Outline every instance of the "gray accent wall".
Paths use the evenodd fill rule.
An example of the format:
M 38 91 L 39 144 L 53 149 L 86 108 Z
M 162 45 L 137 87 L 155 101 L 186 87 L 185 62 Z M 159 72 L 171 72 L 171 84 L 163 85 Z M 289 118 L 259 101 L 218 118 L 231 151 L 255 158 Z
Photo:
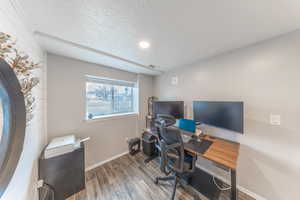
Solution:
M 144 126 L 142 120 L 146 114 L 146 99 L 152 95 L 152 76 L 140 75 L 103 66 L 56 55 L 48 54 L 48 70 L 47 74 L 48 92 L 48 103 L 47 107 L 48 111 L 48 139 L 55 137 L 71 134 L 75 134 L 78 138 L 91 137 L 90 141 L 86 142 L 86 167 L 89 168 L 95 166 L 100 163 L 119 155 L 127 151 L 127 146 L 126 139 L 141 135 L 141 130 Z M 128 81 L 138 82 L 139 88 L 139 114 L 130 115 L 85 121 L 85 85 L 86 75 L 105 77 L 113 79 Z
M 245 106 L 245 135 L 237 134 L 221 129 L 207 126 L 203 127 L 205 133 L 240 142 L 241 145 L 237 171 L 238 181 L 240 188 L 264 198 L 271 200 L 299 199 L 300 195 L 299 187 L 300 183 L 300 127 L 299 122 L 300 108 L 300 31 L 292 33 L 245 48 L 240 49 L 205 60 L 167 72 L 155 78 L 154 94 L 162 99 L 177 99 L 186 101 L 186 115 L 192 119 L 192 100 L 224 101 L 243 101 Z M 215 174 L 229 180 L 228 173 L 213 166 L 210 162 L 200 159 L 198 165 Z M 270 125 L 270 114 L 281 115 L 281 126 Z M 171 82 L 173 77 L 178 77 L 178 84 L 174 86 Z

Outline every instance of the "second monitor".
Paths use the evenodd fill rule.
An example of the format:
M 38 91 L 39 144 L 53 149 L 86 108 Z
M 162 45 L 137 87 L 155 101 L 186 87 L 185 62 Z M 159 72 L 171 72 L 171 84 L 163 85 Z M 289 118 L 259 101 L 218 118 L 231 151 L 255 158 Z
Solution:
M 244 131 L 244 126 L 243 122 L 244 118 L 243 107 L 243 102 L 234 102 L 202 101 L 194 101 L 193 103 L 194 119 L 196 122 L 200 122 L 209 125 L 234 131 L 242 134 Z
M 155 101 L 153 104 L 154 117 L 156 118 L 157 116 L 157 114 L 166 114 L 171 115 L 177 119 L 185 118 L 184 117 L 184 101 Z

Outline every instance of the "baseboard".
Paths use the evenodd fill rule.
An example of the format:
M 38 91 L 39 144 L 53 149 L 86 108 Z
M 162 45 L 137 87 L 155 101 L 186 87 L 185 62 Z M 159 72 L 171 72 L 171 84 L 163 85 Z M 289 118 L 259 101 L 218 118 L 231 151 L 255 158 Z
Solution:
M 257 200 L 267 200 L 267 199 L 247 189 L 239 185 L 237 185 L 237 189 L 253 198 Z M 229 180 L 227 180 L 223 177 L 214 173 L 213 172 L 208 170 L 208 169 L 201 167 L 197 165 L 197 167 L 198 167 L 202 170 L 210 174 L 220 180 L 227 184 L 230 184 Z
M 127 150 L 126 152 L 124 152 L 120 154 L 114 156 L 110 158 L 95 164 L 85 168 L 85 170 L 86 172 L 93 169 L 98 167 L 106 163 L 116 159 L 129 153 Z
M 238 185 L 237 187 L 238 189 L 239 190 L 248 195 L 257 200 L 267 200 L 267 199 L 251 191 L 250 191 L 247 189 L 243 187 Z

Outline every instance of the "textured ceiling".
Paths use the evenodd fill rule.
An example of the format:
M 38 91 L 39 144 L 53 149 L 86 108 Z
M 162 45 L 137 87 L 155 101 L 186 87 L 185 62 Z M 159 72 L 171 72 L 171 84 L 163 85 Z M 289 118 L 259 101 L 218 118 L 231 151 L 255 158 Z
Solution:
M 41 32 L 58 38 L 62 41 L 69 41 L 76 44 L 115 56 L 114 60 L 103 63 L 111 66 L 118 67 L 118 57 L 133 63 L 147 66 L 151 64 L 164 71 L 176 67 L 184 66 L 219 53 L 242 47 L 263 40 L 298 29 L 300 25 L 300 0 L 294 0 L 62 0 L 24 0 L 18 1 L 27 15 L 27 19 L 33 30 Z M 47 40 L 47 36 L 40 40 L 44 47 L 53 53 L 64 54 L 68 49 L 67 44 L 62 47 Z M 92 55 L 83 49 L 70 51 L 74 57 L 78 56 L 84 59 L 99 63 L 101 63 L 101 58 L 96 59 L 97 54 Z M 151 42 L 151 49 L 141 50 L 138 46 L 139 40 L 147 40 Z

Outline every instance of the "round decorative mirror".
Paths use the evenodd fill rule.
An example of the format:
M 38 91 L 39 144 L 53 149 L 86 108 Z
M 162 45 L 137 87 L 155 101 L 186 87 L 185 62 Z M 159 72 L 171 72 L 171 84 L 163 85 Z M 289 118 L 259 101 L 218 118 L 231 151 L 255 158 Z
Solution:
M 2 196 L 10 181 L 17 166 L 23 147 L 25 133 L 26 123 L 26 113 L 24 97 L 21 88 L 20 84 L 16 75 L 13 69 L 7 64 L 5 60 L 0 59 L 0 132 L 0 197 Z

